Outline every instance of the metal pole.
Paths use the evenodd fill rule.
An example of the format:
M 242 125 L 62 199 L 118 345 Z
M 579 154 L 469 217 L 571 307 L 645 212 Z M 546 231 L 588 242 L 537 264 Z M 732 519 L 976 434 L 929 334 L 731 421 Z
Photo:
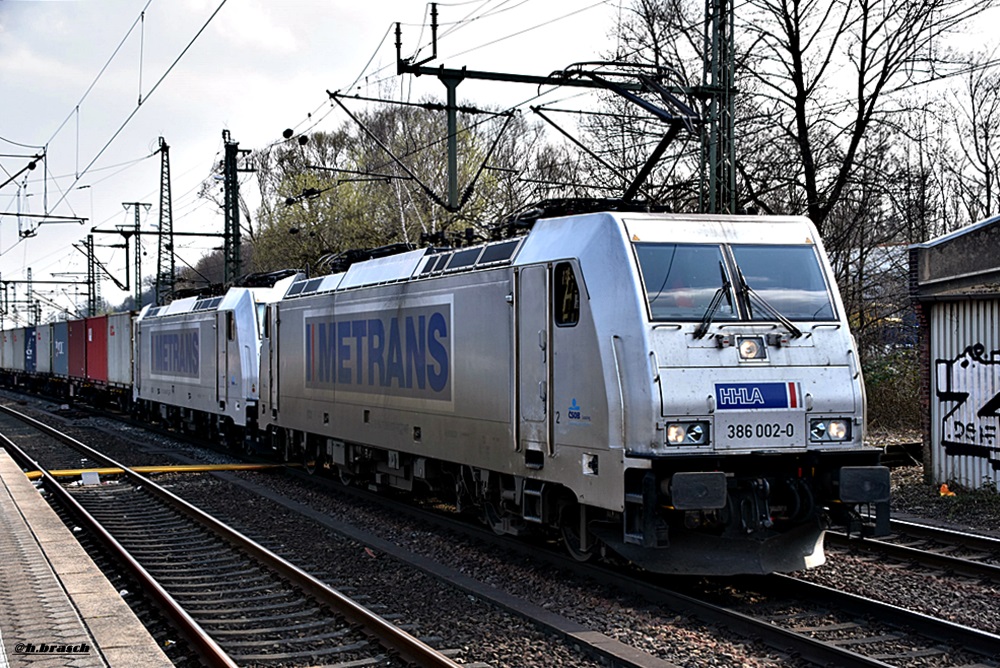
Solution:
M 161 167 L 160 202 L 160 211 L 158 237 L 158 257 L 155 292 L 155 303 L 159 306 L 168 302 L 172 299 L 175 282 L 175 267 L 172 217 L 172 206 L 169 155 L 169 147 L 162 136 L 160 137 Z
M 88 312 L 88 316 L 95 316 L 97 311 L 97 282 L 95 265 L 96 261 L 94 247 L 94 239 L 92 233 L 86 237 L 85 244 L 87 259 Z
M 140 207 L 144 207 L 147 212 L 151 207 L 151 204 L 145 203 L 134 202 L 132 203 L 122 203 L 126 210 L 132 206 L 135 210 L 134 230 L 127 233 L 124 231 L 119 231 L 127 238 L 130 234 L 134 234 L 135 238 L 135 247 L 134 270 L 135 281 L 134 288 L 134 308 L 139 309 L 142 305 L 141 255 L 142 257 L 140 226 Z
M 457 98 L 456 89 L 462 79 L 456 78 L 443 78 L 442 80 L 447 90 L 447 117 L 448 133 L 447 148 L 448 154 L 447 158 L 448 168 L 448 203 L 451 211 L 457 211 L 458 207 L 457 139 Z

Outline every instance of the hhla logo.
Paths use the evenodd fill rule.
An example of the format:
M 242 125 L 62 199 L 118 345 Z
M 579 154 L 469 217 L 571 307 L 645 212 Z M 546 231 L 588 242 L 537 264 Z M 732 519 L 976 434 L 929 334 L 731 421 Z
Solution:
M 764 405 L 765 401 L 760 389 L 756 387 L 727 387 L 719 389 L 719 393 L 720 403 L 724 405 Z

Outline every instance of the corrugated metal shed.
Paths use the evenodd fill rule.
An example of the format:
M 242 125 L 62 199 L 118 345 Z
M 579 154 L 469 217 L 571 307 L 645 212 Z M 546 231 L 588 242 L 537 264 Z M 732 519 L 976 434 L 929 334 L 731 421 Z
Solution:
M 980 222 L 929 242 L 912 246 L 910 250 L 910 287 L 920 324 L 920 347 L 923 360 L 923 423 L 926 476 L 935 483 L 957 483 L 968 488 L 997 487 L 1000 482 L 1000 253 L 1000 216 Z

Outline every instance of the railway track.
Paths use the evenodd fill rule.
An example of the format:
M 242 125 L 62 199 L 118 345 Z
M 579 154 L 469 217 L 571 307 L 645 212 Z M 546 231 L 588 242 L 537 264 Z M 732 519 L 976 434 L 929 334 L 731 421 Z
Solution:
M 827 532 L 828 543 L 848 549 L 873 553 L 900 561 L 917 564 L 971 577 L 986 578 L 1000 583 L 1000 539 L 901 520 L 891 520 L 892 535 L 881 539 L 849 537 L 841 533 Z
M 91 532 L 97 535 L 171 620 L 207 664 L 215 666 L 262 665 L 308 665 L 357 662 L 351 665 L 458 667 L 451 659 L 203 512 L 153 482 L 70 437 L 22 413 L 0 405 L 0 410 L 82 454 L 89 462 L 124 469 L 116 484 L 64 486 L 43 472 L 44 487 Z M 44 467 L 4 435 L 0 439 L 20 465 L 45 471 Z
M 922 442 L 902 442 L 900 443 L 893 443 L 883 446 L 883 454 L 880 460 L 881 464 L 891 467 L 913 466 L 922 464 Z
M 819 641 L 848 651 L 853 656 L 852 665 L 879 666 L 905 666 L 915 659 L 929 659 L 933 662 L 956 666 L 1000 666 L 1000 636 L 992 633 L 785 575 L 772 575 L 761 578 L 751 590 L 772 600 L 766 602 L 756 597 L 752 605 L 764 614 L 755 613 L 759 618 Z
M 822 665 L 855 666 L 902 666 L 939 664 L 947 654 L 951 665 L 1000 666 L 1000 637 L 966 627 L 791 578 L 741 578 L 737 581 L 700 582 L 694 589 L 669 578 L 657 580 L 585 564 L 581 565 L 549 551 L 500 538 L 451 517 L 425 511 L 314 476 L 301 475 L 302 479 L 357 495 L 389 508 L 390 514 L 407 514 L 433 523 L 446 532 L 456 531 L 470 536 L 473 540 L 526 553 L 528 561 L 571 571 L 584 578 L 612 586 L 664 609 L 664 625 L 677 616 L 699 620 L 762 642 L 790 660 Z M 474 596 L 494 603 L 590 654 L 614 665 L 646 668 L 672 666 L 653 653 L 622 643 L 581 624 L 555 614 L 544 605 L 503 593 L 442 565 L 435 565 L 384 542 L 371 544 L 372 537 L 296 503 L 267 492 L 232 475 L 224 474 L 226 479 L 265 496 L 295 512 L 305 514 L 339 532 L 434 574 Z
M 457 532 L 474 540 L 520 553 L 528 563 L 549 565 L 620 590 L 666 610 L 665 617 L 679 616 L 694 618 L 762 642 L 786 656 L 824 666 L 903 667 L 924 659 L 932 664 L 947 655 L 951 666 L 1000 666 L 1000 636 L 984 631 L 790 577 L 778 576 L 691 580 L 629 573 L 626 569 L 579 563 L 545 547 L 501 538 L 459 519 L 369 494 L 354 488 L 351 492 L 391 508 L 390 512 L 406 514 L 439 527 L 444 532 Z M 588 652 L 617 664 L 634 668 L 664 665 L 658 657 L 634 648 L 612 648 L 608 638 L 590 629 L 582 629 L 567 620 L 553 619 L 550 612 L 530 603 L 520 602 L 454 576 L 452 581 L 477 596 L 493 598 L 494 602 L 572 642 L 589 646 Z M 406 559 L 402 551 L 393 556 Z

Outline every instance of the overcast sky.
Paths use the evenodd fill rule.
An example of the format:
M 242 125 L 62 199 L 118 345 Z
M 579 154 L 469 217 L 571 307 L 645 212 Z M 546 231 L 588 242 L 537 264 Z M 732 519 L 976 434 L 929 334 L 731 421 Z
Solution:
M 198 187 L 222 157 L 222 130 L 228 129 L 241 148 L 258 149 L 278 142 L 284 128 L 332 130 L 347 119 L 331 107 L 326 90 L 353 90 L 375 96 L 380 82 L 395 80 L 394 21 L 403 22 L 403 55 L 429 40 L 429 30 L 421 30 L 429 5 L 409 0 L 0 0 L 0 184 L 0 236 L 0 280 L 25 280 L 29 266 L 35 280 L 71 280 L 80 285 L 35 285 L 35 289 L 61 305 L 85 302 L 86 261 L 74 247 L 92 228 L 109 229 L 134 223 L 134 214 L 121 204 L 138 201 L 154 205 L 142 217 L 144 230 L 158 222 L 160 157 L 153 154 L 162 135 L 170 146 L 174 225 L 178 231 L 223 231 L 222 213 L 196 194 Z M 621 3 L 615 0 L 475 0 L 440 4 L 441 34 L 438 65 L 541 75 L 614 49 L 611 39 Z M 472 102 L 513 106 L 535 93 L 533 88 L 465 81 L 459 89 L 460 98 Z M 178 237 L 178 255 L 192 264 L 219 240 Z M 47 222 L 26 238 L 38 219 L 8 215 L 20 212 L 89 218 L 85 224 Z M 444 93 L 437 79 L 425 77 L 405 83 L 412 96 Z M 97 256 L 123 279 L 124 251 L 99 247 Z M 157 255 L 155 237 L 144 237 L 143 275 L 154 274 Z M 44 149 L 47 159 L 44 166 L 10 180 Z M 101 294 L 115 304 L 126 295 L 104 280 Z M 120 244 L 121 236 L 95 235 L 96 244 Z M 247 195 L 257 189 L 252 182 L 242 186 Z M 26 286 L 16 285 L 18 299 L 24 297 Z

